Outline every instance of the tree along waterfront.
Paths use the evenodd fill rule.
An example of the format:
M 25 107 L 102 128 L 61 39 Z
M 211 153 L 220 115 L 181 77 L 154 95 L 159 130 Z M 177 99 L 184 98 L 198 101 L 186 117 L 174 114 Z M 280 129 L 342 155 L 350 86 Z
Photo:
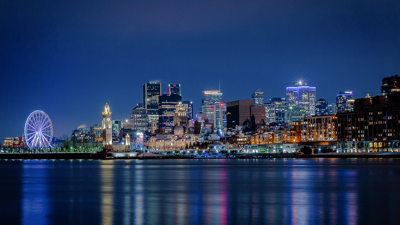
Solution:
M 71 140 L 66 138 L 55 145 L 49 148 L 40 148 L 30 149 L 27 147 L 14 147 L 0 146 L 0 153 L 94 153 L 102 151 L 102 147 L 101 147 L 99 142 L 91 142 L 87 140 L 78 140 L 75 138 L 71 138 Z

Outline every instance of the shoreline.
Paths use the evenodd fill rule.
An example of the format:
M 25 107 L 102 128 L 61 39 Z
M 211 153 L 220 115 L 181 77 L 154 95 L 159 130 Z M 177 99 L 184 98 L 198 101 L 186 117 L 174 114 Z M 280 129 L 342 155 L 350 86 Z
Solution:
M 0 155 L 0 159 L 97 159 L 102 160 L 125 159 L 259 159 L 282 158 L 400 158 L 400 154 L 396 153 L 367 153 L 363 154 L 357 153 L 348 153 L 326 154 L 318 154 L 304 155 L 288 153 L 284 154 L 271 154 L 237 155 L 229 155 L 226 157 L 213 157 L 179 156 L 152 155 L 150 156 L 121 156 L 114 153 L 2 153 Z

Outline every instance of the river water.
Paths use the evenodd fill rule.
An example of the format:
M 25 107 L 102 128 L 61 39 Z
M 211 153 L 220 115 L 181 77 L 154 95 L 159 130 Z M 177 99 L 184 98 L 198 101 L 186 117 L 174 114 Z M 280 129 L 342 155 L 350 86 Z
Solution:
M 237 224 L 400 224 L 400 159 L 193 159 L 157 160 L 0 160 L 0 224 Z

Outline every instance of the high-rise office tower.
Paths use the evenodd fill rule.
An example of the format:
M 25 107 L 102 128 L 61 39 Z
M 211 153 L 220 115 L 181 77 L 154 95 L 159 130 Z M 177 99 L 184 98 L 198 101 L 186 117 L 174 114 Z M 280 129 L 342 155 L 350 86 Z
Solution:
M 397 75 L 393 75 L 395 76 L 386 77 L 382 79 L 382 81 L 381 92 L 383 96 L 387 96 L 392 94 L 394 92 L 400 92 L 400 77 Z
M 315 111 L 315 115 L 320 116 L 324 115 L 328 115 L 329 114 L 328 109 L 328 102 L 324 99 L 320 98 L 317 102 L 315 108 L 316 108 Z
M 252 95 L 252 100 L 254 101 L 254 105 L 257 106 L 263 106 L 264 104 L 264 92 L 253 92 Z
M 275 122 L 275 104 L 271 103 L 266 103 L 264 104 L 265 110 L 265 120 L 266 124 L 268 124 L 274 122 Z
M 212 91 L 204 91 L 204 97 L 202 101 L 202 104 L 201 113 L 204 113 L 206 117 L 209 121 L 210 122 L 212 121 L 214 125 L 213 128 L 215 133 L 224 134 L 226 131 L 226 105 L 222 100 L 222 94 L 219 90 L 216 90 Z
M 344 92 L 340 92 L 337 95 L 336 99 L 337 113 L 352 112 L 354 107 L 354 103 L 353 94 L 351 91 L 348 91 Z
M 294 106 L 288 106 L 285 115 L 285 122 L 288 123 L 299 121 L 301 121 L 303 117 L 306 117 L 306 110 L 304 107 Z
M 182 96 L 181 93 L 181 85 L 179 84 L 169 84 L 168 87 L 168 95 L 177 95 Z
M 337 110 L 336 105 L 335 103 L 330 103 L 332 104 L 328 104 L 327 111 L 328 111 L 328 115 L 335 115 L 337 114 Z
M 183 106 L 184 105 L 186 112 L 186 114 L 188 118 L 188 120 L 192 120 L 194 118 L 193 115 L 193 102 L 191 101 L 182 101 Z
M 159 133 L 168 133 L 172 132 L 173 125 L 176 107 L 182 100 L 182 97 L 178 95 L 168 95 L 164 94 L 159 97 L 159 103 L 158 112 L 159 118 L 158 127 Z
M 112 123 L 112 134 L 113 138 L 118 138 L 120 136 L 120 132 L 122 127 L 122 121 L 120 120 L 113 120 Z
M 184 130 L 187 131 L 188 123 L 187 125 L 188 118 L 186 112 L 185 106 L 180 102 L 176 105 L 175 112 L 175 114 L 173 120 L 173 127 L 180 126 L 184 127 Z
M 161 85 L 160 83 L 152 82 L 148 82 L 150 83 L 145 83 L 143 86 L 143 107 L 145 108 L 148 115 L 149 123 L 150 125 L 154 120 L 157 124 L 159 118 L 158 113 L 159 97 L 161 94 Z
M 307 86 L 307 83 L 298 82 L 297 84 L 296 82 L 296 87 L 287 87 L 286 90 L 286 105 L 289 106 L 298 106 L 304 108 L 306 111 L 306 116 L 310 116 L 315 115 L 316 92 L 316 87 L 313 87 Z
M 236 100 L 238 101 L 227 102 L 227 129 L 231 130 L 236 128 L 236 126 L 242 126 L 246 120 L 250 120 L 252 124 L 253 128 L 255 128 L 259 125 L 265 123 L 266 116 L 265 110 L 265 106 L 256 106 L 253 100 Z M 253 117 L 254 121 L 251 121 Z
M 275 112 L 275 118 L 273 122 L 275 122 L 279 124 L 281 124 L 285 122 L 286 106 L 286 100 L 285 98 L 275 97 L 270 99 L 270 103 L 274 105 L 275 107 L 274 114 Z
M 148 132 L 148 117 L 146 109 L 144 108 L 139 104 L 137 104 L 139 105 L 132 110 L 132 114 L 130 116 L 130 122 L 131 128 L 133 131 L 140 132 L 144 132 L 144 133 Z

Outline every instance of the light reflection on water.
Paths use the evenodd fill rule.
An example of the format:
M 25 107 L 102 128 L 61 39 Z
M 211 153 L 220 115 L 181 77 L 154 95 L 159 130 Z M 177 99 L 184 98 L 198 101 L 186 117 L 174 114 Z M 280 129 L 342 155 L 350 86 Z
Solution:
M 0 160 L 0 177 L 1 205 L 0 224 L 81 224 L 85 223 L 96 224 L 383 224 L 398 223 L 400 207 L 400 161 L 396 159 L 377 160 L 359 159 L 287 159 L 201 160 L 18 160 L 10 161 Z M 9 209 L 6 214 L 3 209 Z

